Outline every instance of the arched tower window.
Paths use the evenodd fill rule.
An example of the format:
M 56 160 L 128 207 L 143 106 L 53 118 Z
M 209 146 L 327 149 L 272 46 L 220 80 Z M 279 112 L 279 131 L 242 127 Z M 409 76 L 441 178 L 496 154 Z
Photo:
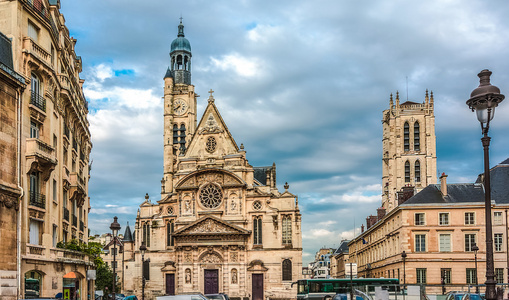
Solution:
M 405 181 L 406 183 L 410 182 L 410 165 L 409 161 L 406 161 L 405 164 Z
M 416 121 L 414 124 L 414 150 L 416 151 L 420 151 L 420 126 L 418 122 Z
M 173 127 L 173 144 L 175 145 L 179 143 L 179 132 L 178 134 L 179 129 L 177 124 L 174 124 Z
M 421 162 L 417 161 L 415 163 L 414 174 L 415 172 L 415 180 L 416 182 L 420 182 L 421 181 L 420 168 L 420 163 Z
M 261 245 L 262 243 L 262 217 L 260 216 L 258 216 L 254 218 L 253 223 L 253 229 L 254 239 L 253 244 L 256 245 Z
M 188 63 L 189 61 L 188 56 L 185 56 L 184 59 L 184 70 L 188 71 L 189 69 Z
M 285 281 L 291 281 L 292 279 L 292 264 L 291 260 L 287 259 L 285 259 L 282 263 L 282 280 Z
M 142 225 L 142 242 L 148 247 L 150 247 L 150 224 L 151 223 L 147 222 Z
M 291 216 L 289 215 L 284 215 L 282 219 L 282 240 L 283 244 L 292 244 L 292 229 Z
M 179 55 L 177 56 L 176 69 L 179 70 L 183 69 L 183 59 L 182 55 Z
M 167 246 L 174 246 L 174 235 L 173 237 L 174 229 L 174 222 L 175 221 L 171 220 L 167 223 Z
M 409 151 L 410 149 L 409 140 L 410 142 L 409 133 L 409 126 L 408 122 L 405 122 L 404 125 L 404 151 Z
M 180 141 L 180 147 L 181 153 L 184 153 L 186 150 L 186 133 L 186 129 L 184 124 L 181 124 L 180 131 L 180 138 L 179 143 Z

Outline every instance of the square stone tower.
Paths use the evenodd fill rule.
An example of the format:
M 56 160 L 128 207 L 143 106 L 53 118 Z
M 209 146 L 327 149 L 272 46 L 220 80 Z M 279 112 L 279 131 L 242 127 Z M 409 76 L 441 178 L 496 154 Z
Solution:
M 419 103 L 408 101 L 400 104 L 399 93 L 396 93 L 396 101 L 394 105 L 392 93 L 390 97 L 390 108 L 383 111 L 383 149 L 382 206 L 388 212 L 395 208 L 403 199 L 398 199 L 398 191 L 413 189 L 415 194 L 430 184 L 437 183 L 435 122 L 434 121 L 434 105 L 433 92 L 429 95 L 426 89 L 425 102 Z

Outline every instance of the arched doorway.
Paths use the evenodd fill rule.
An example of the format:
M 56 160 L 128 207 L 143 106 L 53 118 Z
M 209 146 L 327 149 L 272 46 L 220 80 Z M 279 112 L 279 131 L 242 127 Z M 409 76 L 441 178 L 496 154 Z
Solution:
M 40 297 L 40 293 L 42 286 L 42 274 L 37 271 L 33 270 L 25 273 L 25 284 L 24 282 L 25 287 L 24 290 L 25 294 L 25 298 L 28 299 L 38 298 Z
M 79 300 L 81 296 L 82 288 L 80 285 L 80 280 L 82 277 L 79 273 L 73 272 L 69 272 L 63 276 L 63 299 L 75 300 Z

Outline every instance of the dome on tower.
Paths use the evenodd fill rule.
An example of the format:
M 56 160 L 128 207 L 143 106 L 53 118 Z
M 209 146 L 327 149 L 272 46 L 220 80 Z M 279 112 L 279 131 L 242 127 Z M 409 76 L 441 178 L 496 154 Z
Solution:
M 181 21 L 178 27 L 178 37 L 172 41 L 170 53 L 174 52 L 175 51 L 184 51 L 191 52 L 191 48 L 190 43 L 185 37 L 184 32 L 184 26 Z

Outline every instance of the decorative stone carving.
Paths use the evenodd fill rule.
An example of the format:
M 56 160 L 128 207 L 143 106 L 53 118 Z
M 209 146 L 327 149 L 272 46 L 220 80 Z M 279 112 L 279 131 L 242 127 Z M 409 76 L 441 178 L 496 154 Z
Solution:
M 217 264 L 222 263 L 222 259 L 218 256 L 215 254 L 211 253 L 207 253 L 205 256 L 204 255 L 200 261 L 202 263 L 206 263 Z
M 225 132 L 219 126 L 217 122 L 212 114 L 209 114 L 209 115 L 207 118 L 205 125 L 199 132 L 199 134 L 205 134 L 220 133 Z
M 220 223 L 214 221 L 210 219 L 209 219 L 205 221 L 192 228 L 187 232 L 189 233 L 238 233 L 237 231 Z
M 9 209 L 12 208 L 18 209 L 18 198 L 17 196 L 5 193 L 0 193 L 0 206 L 2 205 L 7 208 Z
M 185 252 L 184 255 L 184 262 L 188 263 L 192 262 L 192 253 L 190 252 Z
M 236 252 L 231 252 L 230 254 L 230 258 L 231 262 L 238 262 L 238 253 Z
M 185 283 L 187 284 L 191 284 L 191 271 L 188 267 L 185 271 Z
M 233 284 L 237 284 L 238 278 L 237 269 L 232 269 L 231 276 L 231 283 Z

